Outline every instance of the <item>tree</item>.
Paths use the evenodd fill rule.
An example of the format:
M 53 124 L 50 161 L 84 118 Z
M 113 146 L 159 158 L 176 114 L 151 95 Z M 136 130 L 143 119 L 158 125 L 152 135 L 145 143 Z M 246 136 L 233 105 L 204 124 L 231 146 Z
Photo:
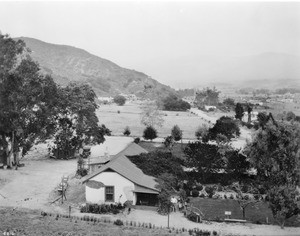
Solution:
M 157 181 L 158 183 L 156 187 L 160 190 L 158 197 L 159 202 L 158 211 L 161 214 L 168 214 L 173 204 L 171 202 L 171 196 L 177 194 L 178 190 L 177 192 L 175 188 L 179 185 L 178 184 L 174 175 L 168 173 L 164 173 L 159 176 L 158 175 Z
M 297 197 L 295 191 L 296 190 L 292 187 L 280 186 L 282 187 L 275 186 L 270 190 L 268 191 L 268 195 L 270 206 L 274 219 L 280 224 L 281 228 L 284 228 L 285 221 L 293 216 L 298 216 L 296 215 L 300 214 L 300 209 L 297 203 Z
M 157 104 L 153 103 L 149 103 L 142 107 L 141 120 L 141 124 L 145 125 L 146 127 L 150 127 L 150 126 L 155 128 L 158 127 L 162 127 L 164 121 L 163 116 L 164 115 L 160 112 L 158 107 Z
M 235 106 L 235 102 L 234 99 L 230 98 L 226 98 L 225 100 L 224 98 L 223 104 L 229 107 L 234 107 Z
M 151 141 L 156 138 L 157 138 L 157 133 L 156 129 L 151 126 L 147 126 L 149 127 L 146 127 L 144 131 L 143 136 L 146 140 L 149 140 L 150 138 Z
M 173 136 L 167 136 L 164 141 L 163 143 L 165 146 L 165 147 L 169 149 L 170 153 L 172 153 L 172 149 L 173 149 L 175 143 L 174 140 Z
M 210 140 L 215 140 L 218 134 L 221 134 L 226 136 L 228 140 L 230 140 L 236 136 L 239 136 L 240 134 L 240 130 L 238 125 L 236 121 L 229 117 L 223 116 L 219 119 L 218 119 L 213 127 L 209 129 L 208 134 Z
M 204 139 L 207 137 L 208 133 L 209 126 L 208 128 L 207 124 L 203 123 L 205 124 L 202 124 L 202 126 L 199 126 L 195 132 L 195 135 L 198 140 L 202 139 L 203 143 L 204 142 L 209 140 Z
M 243 176 L 249 169 L 250 167 L 250 162 L 248 161 L 246 156 L 241 153 L 240 152 L 239 150 L 231 149 L 232 150 L 227 150 L 225 154 L 226 156 L 227 161 L 226 172 L 230 175 L 232 179 L 240 181 L 244 179 Z
M 74 156 L 76 150 L 77 150 L 85 145 L 98 144 L 105 142 L 104 135 L 110 135 L 110 130 L 103 125 L 101 127 L 98 123 L 99 121 L 96 112 L 98 106 L 95 100 L 96 99 L 96 95 L 91 87 L 85 84 L 72 83 L 60 90 L 59 99 L 60 103 L 58 104 L 59 112 L 56 121 L 56 132 L 54 138 L 54 143 L 52 146 L 51 151 L 56 158 L 68 159 L 70 157 Z
M 268 195 L 271 199 L 270 204 L 274 218 L 281 217 L 281 225 L 284 226 L 284 221 L 294 215 L 299 211 L 299 207 L 294 204 L 295 200 L 299 194 L 296 189 L 296 186 L 299 185 L 300 153 L 300 127 L 298 123 L 280 122 L 273 123 L 268 122 L 264 129 L 259 129 L 253 141 L 247 145 L 245 152 L 251 160 L 252 165 L 257 171 L 257 175 L 258 181 L 264 183 Z
M 220 170 L 225 168 L 225 166 L 226 162 L 224 158 L 218 151 L 218 147 L 219 146 L 206 143 L 196 142 L 194 143 L 188 143 L 184 151 L 187 157 L 186 162 L 187 167 L 194 168 L 195 168 L 195 175 L 197 175 L 201 180 L 201 181 L 205 182 L 210 179 L 210 178 L 214 173 L 218 173 Z
M 264 112 L 259 112 L 257 116 L 257 118 L 258 126 L 264 128 L 268 121 L 268 115 Z
M 35 142 L 44 140 L 54 133 L 54 119 L 57 114 L 56 106 L 59 101 L 58 96 L 58 87 L 50 76 L 44 76 L 40 74 L 39 67 L 31 58 L 25 44 L 22 40 L 15 41 L 7 35 L 0 35 L 0 126 L 0 134 L 2 141 L 2 150 L 6 150 L 6 155 L 3 151 L 2 161 L 7 165 L 12 166 L 12 155 L 14 158 L 14 162 L 17 169 L 19 156 L 21 151 L 24 156 Z
M 286 120 L 289 121 L 295 120 L 296 116 L 292 111 L 288 111 L 290 112 L 287 112 L 286 116 Z
M 171 94 L 170 95 L 163 99 L 162 104 L 163 102 L 163 109 L 169 111 L 185 111 L 191 108 L 190 104 L 189 103 L 184 101 L 176 96 L 177 95 Z
M 182 140 L 182 130 L 178 127 L 180 126 L 177 125 L 173 126 L 173 127 L 171 131 L 171 135 L 174 139 L 176 141 Z
M 247 108 L 248 118 L 248 122 L 250 125 L 251 121 L 251 113 L 253 110 L 252 106 L 249 104 L 247 104 Z
M 117 105 L 122 106 L 125 104 L 126 100 L 126 98 L 125 97 L 121 95 L 118 95 L 114 97 L 113 100 Z
M 236 196 L 238 204 L 239 204 L 241 209 L 242 209 L 243 215 L 243 220 L 245 220 L 246 216 L 246 209 L 248 206 L 255 205 L 259 201 L 252 198 L 248 195 L 242 192 L 241 189 L 240 185 L 237 183 L 235 183 L 232 188 L 237 194 Z
M 130 128 L 127 126 L 126 126 L 123 133 L 124 135 L 129 136 L 131 133 Z
M 196 92 L 195 101 L 195 102 L 198 107 L 202 107 L 205 105 L 216 106 L 218 103 L 219 95 L 220 91 L 217 91 L 215 87 L 213 89 L 209 88 L 204 89 L 201 91 Z
M 174 156 L 171 153 L 167 152 L 159 151 L 156 151 L 148 153 L 143 153 L 137 156 L 130 156 L 129 159 L 139 168 L 147 175 L 153 176 L 154 177 L 158 177 L 163 173 L 168 173 L 174 175 L 177 180 L 179 181 L 184 180 L 186 176 L 182 166 L 182 160 Z
M 241 120 L 242 120 L 242 119 L 244 115 L 244 111 L 243 106 L 239 103 L 237 103 L 235 109 L 235 114 L 236 112 L 235 118 Z

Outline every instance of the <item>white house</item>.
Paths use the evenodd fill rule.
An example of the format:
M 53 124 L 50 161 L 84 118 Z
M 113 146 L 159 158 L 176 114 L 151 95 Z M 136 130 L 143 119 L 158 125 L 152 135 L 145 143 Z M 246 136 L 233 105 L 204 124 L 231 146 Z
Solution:
M 123 204 L 127 201 L 129 201 L 134 205 L 157 205 L 157 196 L 160 192 L 156 187 L 157 183 L 153 177 L 146 175 L 134 164 L 126 157 L 123 151 L 122 152 L 113 157 L 108 163 L 102 166 L 84 178 L 82 182 L 86 184 L 86 201 L 89 203 L 94 203 L 98 204 L 119 202 Z

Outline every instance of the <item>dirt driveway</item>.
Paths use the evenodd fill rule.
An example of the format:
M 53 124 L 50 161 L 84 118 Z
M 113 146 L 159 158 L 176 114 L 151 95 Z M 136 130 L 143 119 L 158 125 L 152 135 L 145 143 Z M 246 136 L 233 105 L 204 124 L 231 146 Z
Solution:
M 0 186 L 0 206 L 23 207 L 33 209 L 43 209 L 49 205 L 48 202 L 49 193 L 59 184 L 63 175 L 68 175 L 74 173 L 77 167 L 77 163 L 76 160 L 70 160 L 66 161 L 60 160 L 25 160 L 21 162 L 26 165 L 16 170 L 0 170 L 0 177 L 1 181 Z

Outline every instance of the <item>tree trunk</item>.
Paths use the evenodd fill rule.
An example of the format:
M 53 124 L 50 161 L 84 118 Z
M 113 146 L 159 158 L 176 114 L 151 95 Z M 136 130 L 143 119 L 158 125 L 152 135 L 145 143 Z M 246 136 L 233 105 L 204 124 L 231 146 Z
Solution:
M 251 121 L 251 112 L 248 112 L 248 122 L 250 125 Z
M 19 161 L 19 151 L 15 152 L 14 153 L 14 157 L 15 169 L 17 170 L 18 169 Z
M 282 220 L 282 222 L 280 224 L 281 229 L 284 229 L 285 221 L 286 220 Z
M 245 220 L 245 208 L 241 208 L 243 209 L 243 220 Z

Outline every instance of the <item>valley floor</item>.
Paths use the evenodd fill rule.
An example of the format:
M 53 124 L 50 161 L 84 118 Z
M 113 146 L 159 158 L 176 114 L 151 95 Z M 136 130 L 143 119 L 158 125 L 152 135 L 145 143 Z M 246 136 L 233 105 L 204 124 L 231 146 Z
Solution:
M 24 209 L 36 209 L 38 212 L 43 211 L 57 213 L 68 213 L 68 202 L 65 202 L 63 206 L 60 201 L 50 205 L 51 200 L 53 200 L 54 190 L 60 182 L 63 175 L 68 175 L 73 176 L 77 167 L 77 160 L 48 160 L 46 152 L 43 151 L 43 144 L 40 148 L 35 150 L 28 155 L 21 161 L 26 165 L 16 170 L 0 170 L 0 209 L 10 209 L 9 211 Z M 228 234 L 251 235 L 299 235 L 300 228 L 291 227 L 287 227 L 283 230 L 278 226 L 269 225 L 241 224 L 231 224 L 210 222 L 198 224 L 187 220 L 182 213 L 172 213 L 170 216 L 170 227 L 191 229 L 195 228 L 211 230 L 212 231 L 222 232 L 222 235 Z M 157 226 L 167 227 L 167 216 L 158 215 L 155 211 L 143 210 L 132 210 L 131 214 L 120 214 L 116 216 L 111 215 L 107 216 L 114 220 L 119 218 L 123 220 L 151 223 Z M 0 232 L 6 229 L 4 227 L 17 227 L 19 223 L 12 224 L 11 222 L 22 222 L 22 218 L 27 216 L 23 214 L 18 214 L 12 213 L 11 217 L 7 212 L 4 220 L 0 220 L 1 224 Z M 84 203 L 84 194 L 77 197 L 76 193 L 69 192 L 68 200 L 72 201 L 78 199 L 77 204 Z M 79 212 L 79 209 L 74 207 L 71 214 L 81 216 L 86 215 Z M 26 234 L 29 235 L 50 235 L 46 233 L 41 234 Z M 82 188 L 81 183 L 77 180 L 78 187 Z M 134 235 L 132 234 L 122 234 L 122 232 L 116 235 Z M 49 227 L 53 222 L 49 220 Z M 36 220 L 36 225 L 39 224 L 39 220 Z M 137 235 L 146 235 L 144 234 L 134 234 Z M 99 215 L 96 217 L 104 217 Z

